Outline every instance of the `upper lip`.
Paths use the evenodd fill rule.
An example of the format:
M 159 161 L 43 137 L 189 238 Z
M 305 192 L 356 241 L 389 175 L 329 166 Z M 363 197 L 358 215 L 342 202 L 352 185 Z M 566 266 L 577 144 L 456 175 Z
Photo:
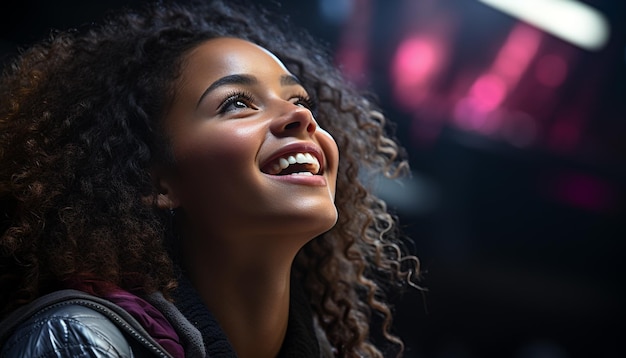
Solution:
M 319 175 L 323 174 L 325 166 L 325 160 L 323 152 L 321 148 L 316 143 L 312 142 L 297 142 L 295 143 L 291 143 L 282 147 L 278 150 L 270 155 L 267 159 L 262 162 L 260 168 L 264 168 L 279 158 L 284 157 L 290 154 L 301 153 L 309 153 L 315 157 L 318 161 L 320 165 Z

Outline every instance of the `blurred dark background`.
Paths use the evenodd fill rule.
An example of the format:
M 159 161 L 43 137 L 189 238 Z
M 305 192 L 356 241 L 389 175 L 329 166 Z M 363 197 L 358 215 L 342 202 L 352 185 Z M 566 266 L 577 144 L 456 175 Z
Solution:
M 549 25 L 565 25 L 567 32 L 588 35 L 590 43 L 577 44 L 524 17 L 510 15 L 480 1 L 442 0 L 331 0 L 287 1 L 260 1 L 305 28 L 331 48 L 347 79 L 377 94 L 383 109 L 396 126 L 396 135 L 408 151 L 413 177 L 395 181 L 380 179 L 376 189 L 398 215 L 406 233 L 413 238 L 412 250 L 421 258 L 425 293 L 409 292 L 396 299 L 396 330 L 407 342 L 406 357 L 443 358 L 501 357 L 532 358 L 625 357 L 626 271 L 624 256 L 626 229 L 626 6 L 624 1 L 542 1 L 558 5 L 585 5 L 582 11 L 608 26 L 596 28 L 582 18 L 569 17 L 566 8 L 549 13 Z M 136 1 L 23 0 L 18 2 L 3 1 L 0 7 L 0 61 L 5 62 L 18 48 L 48 35 L 51 28 L 64 29 L 97 21 L 108 9 L 140 3 Z M 535 10 L 541 1 L 532 1 Z

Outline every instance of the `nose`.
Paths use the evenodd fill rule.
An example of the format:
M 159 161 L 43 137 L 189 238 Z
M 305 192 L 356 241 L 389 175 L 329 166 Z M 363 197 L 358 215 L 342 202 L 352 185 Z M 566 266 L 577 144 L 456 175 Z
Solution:
M 270 131 L 276 136 L 280 137 L 287 136 L 312 135 L 317 129 L 317 124 L 310 110 L 306 108 L 299 106 L 289 102 L 285 103 L 286 108 L 283 113 L 275 118 L 271 124 Z

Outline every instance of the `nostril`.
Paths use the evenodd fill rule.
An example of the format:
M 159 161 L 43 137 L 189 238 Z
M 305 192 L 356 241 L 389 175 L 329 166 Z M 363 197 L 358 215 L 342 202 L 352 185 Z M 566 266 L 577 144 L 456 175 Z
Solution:
M 301 124 L 301 123 L 297 121 L 295 122 L 288 123 L 285 127 L 285 131 L 286 130 L 296 129 L 299 128 Z

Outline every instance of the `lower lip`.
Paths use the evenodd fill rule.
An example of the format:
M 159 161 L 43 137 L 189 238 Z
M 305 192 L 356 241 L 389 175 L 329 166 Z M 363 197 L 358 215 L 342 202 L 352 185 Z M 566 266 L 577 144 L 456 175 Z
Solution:
M 269 177 L 275 180 L 287 183 L 302 185 L 315 186 L 326 186 L 327 182 L 324 176 L 320 175 L 311 175 L 313 176 L 305 175 L 273 175 L 265 174 Z

